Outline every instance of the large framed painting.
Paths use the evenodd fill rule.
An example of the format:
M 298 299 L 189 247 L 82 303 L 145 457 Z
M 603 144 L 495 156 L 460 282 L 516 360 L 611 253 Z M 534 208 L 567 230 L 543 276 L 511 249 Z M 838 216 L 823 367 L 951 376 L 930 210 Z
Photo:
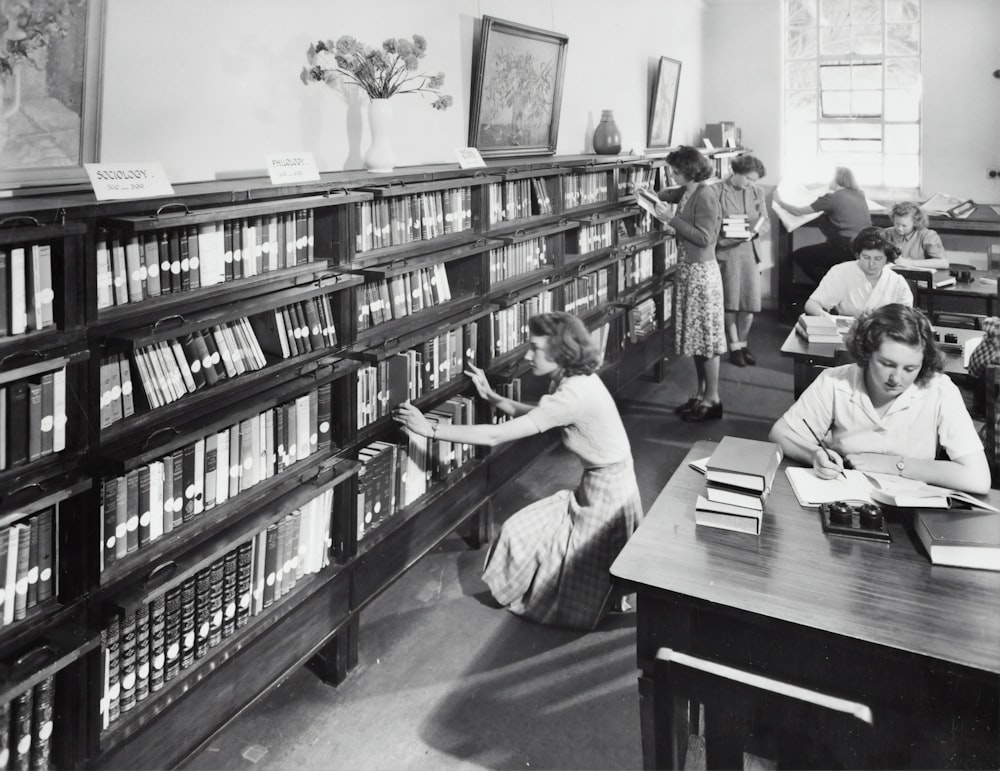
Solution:
M 681 68 L 681 62 L 667 57 L 661 57 L 658 66 L 650 104 L 647 148 L 665 148 L 671 146 L 672 132 L 675 114 Z
M 97 161 L 100 95 L 102 32 L 105 0 L 0 0 L 0 186 L 13 187 L 28 185 L 85 182 L 87 177 L 82 164 Z
M 478 53 L 475 60 L 470 117 L 469 145 L 478 148 L 483 157 L 554 154 L 556 149 L 568 36 L 483 15 Z

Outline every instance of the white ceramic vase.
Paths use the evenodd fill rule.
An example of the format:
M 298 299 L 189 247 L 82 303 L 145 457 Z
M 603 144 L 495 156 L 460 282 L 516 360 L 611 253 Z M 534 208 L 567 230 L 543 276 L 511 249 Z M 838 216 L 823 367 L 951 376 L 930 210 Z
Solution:
M 366 169 L 373 172 L 390 172 L 394 169 L 395 158 L 391 143 L 392 125 L 392 108 L 389 99 L 372 99 L 369 108 L 369 124 L 372 140 L 371 146 L 365 154 L 363 160 Z

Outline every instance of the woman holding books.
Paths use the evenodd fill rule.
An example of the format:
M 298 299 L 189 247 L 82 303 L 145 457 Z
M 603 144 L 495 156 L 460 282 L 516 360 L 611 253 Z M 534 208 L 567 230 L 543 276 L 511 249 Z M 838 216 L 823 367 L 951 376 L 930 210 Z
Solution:
M 897 475 L 980 495 L 990 489 L 990 473 L 984 450 L 957 386 L 942 372 L 943 361 L 927 317 L 917 309 L 901 304 L 891 304 L 863 313 L 847 335 L 847 348 L 855 363 L 826 369 L 771 429 L 770 439 L 780 445 L 787 457 L 812 466 L 819 477 L 832 479 L 846 469 Z M 948 455 L 939 460 L 939 448 Z
M 896 264 L 902 267 L 914 267 L 940 269 L 949 269 L 949 262 L 940 237 L 935 231 L 928 228 L 928 216 L 916 204 L 907 201 L 896 203 L 892 209 L 893 226 L 882 230 L 882 236 L 900 251 Z
M 576 490 L 563 490 L 530 505 L 508 518 L 487 557 L 483 577 L 497 602 L 516 614 L 540 623 L 589 630 L 595 628 L 612 603 L 609 567 L 642 518 L 643 512 L 633 466 L 630 444 L 613 399 L 596 372 L 602 358 L 583 323 L 576 317 L 563 312 L 537 314 L 529 319 L 530 341 L 525 357 L 535 375 L 551 377 L 550 391 L 534 406 L 504 398 L 492 389 L 483 371 L 471 365 L 468 374 L 481 397 L 513 419 L 498 424 L 440 425 L 431 422 L 409 402 L 400 406 L 393 417 L 411 432 L 443 441 L 493 446 L 561 427 L 564 446 L 581 459 L 584 471 Z
M 716 257 L 716 243 L 720 234 L 721 220 L 718 194 L 705 184 L 714 172 L 712 164 L 696 148 L 683 146 L 668 154 L 666 160 L 677 186 L 658 191 L 662 203 L 656 204 L 656 216 L 664 222 L 664 231 L 676 234 L 678 257 L 675 309 L 675 347 L 678 355 L 693 356 L 698 384 L 697 393 L 675 409 L 684 420 L 695 422 L 719 419 L 724 415 L 719 388 L 720 357 L 726 350 L 722 277 Z M 663 201 L 678 204 L 675 217 Z
M 894 303 L 913 306 L 913 297 L 909 285 L 903 277 L 887 267 L 898 255 L 897 249 L 884 239 L 878 227 L 864 228 L 853 240 L 851 247 L 856 259 L 852 262 L 834 265 L 822 280 L 805 304 L 804 310 L 807 315 L 824 315 L 836 307 L 838 315 L 857 316 L 863 311 Z
M 796 206 L 782 200 L 776 189 L 773 199 L 783 208 L 793 214 L 802 216 L 817 212 L 825 213 L 826 217 L 820 224 L 826 238 L 826 243 L 810 245 L 795 250 L 791 256 L 793 261 L 813 282 L 818 283 L 832 266 L 852 259 L 851 242 L 860 230 L 871 225 L 871 216 L 866 197 L 856 181 L 852 171 L 845 167 L 836 167 L 828 192 L 822 195 L 808 206 Z
M 757 248 L 757 237 L 767 219 L 765 195 L 757 183 L 767 173 L 763 163 L 753 155 L 746 154 L 734 158 L 731 163 L 732 175 L 715 187 L 719 196 L 722 219 L 722 234 L 717 243 L 716 248 L 723 284 L 725 325 L 730 351 L 730 362 L 740 367 L 757 364 L 746 342 L 755 315 L 761 311 L 760 260 Z

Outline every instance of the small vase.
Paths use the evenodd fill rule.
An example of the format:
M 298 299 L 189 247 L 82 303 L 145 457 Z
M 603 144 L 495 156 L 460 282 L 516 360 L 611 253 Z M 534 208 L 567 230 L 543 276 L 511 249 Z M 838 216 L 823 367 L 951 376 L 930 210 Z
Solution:
M 364 164 L 366 169 L 373 172 L 391 172 L 394 167 L 395 159 L 391 141 L 392 119 L 392 108 L 389 99 L 372 99 L 369 108 L 369 125 L 372 138 L 372 142 L 363 159 Z
M 610 155 L 618 154 L 621 149 L 621 139 L 618 127 L 615 122 L 612 110 L 603 110 L 599 124 L 594 132 L 593 143 L 595 154 Z

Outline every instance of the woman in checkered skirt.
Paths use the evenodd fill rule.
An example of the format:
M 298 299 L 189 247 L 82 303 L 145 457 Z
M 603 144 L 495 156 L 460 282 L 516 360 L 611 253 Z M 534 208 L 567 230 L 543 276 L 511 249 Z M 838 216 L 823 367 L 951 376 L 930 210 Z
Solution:
M 473 366 L 468 372 L 480 396 L 513 419 L 499 424 L 435 425 L 409 403 L 400 406 L 394 417 L 413 433 L 447 441 L 492 446 L 560 427 L 565 446 L 582 460 L 584 472 L 576 490 L 563 490 L 530 505 L 513 515 L 506 523 L 488 555 L 483 577 L 496 600 L 514 613 L 540 623 L 589 630 L 595 627 L 611 604 L 610 565 L 637 526 L 643 514 L 632 462 L 630 444 L 613 399 L 596 372 L 602 359 L 582 321 L 568 313 L 558 312 L 536 315 L 529 320 L 530 345 L 525 357 L 536 375 L 551 376 L 550 391 L 534 406 L 503 398 L 492 389 L 483 371 Z

